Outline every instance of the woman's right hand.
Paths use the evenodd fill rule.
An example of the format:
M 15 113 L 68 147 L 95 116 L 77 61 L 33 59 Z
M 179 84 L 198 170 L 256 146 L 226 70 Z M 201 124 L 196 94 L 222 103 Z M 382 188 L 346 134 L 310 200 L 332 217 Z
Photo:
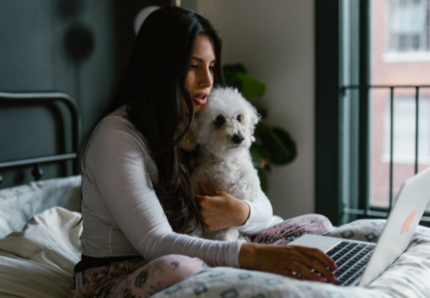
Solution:
M 239 254 L 239 265 L 241 268 L 250 269 L 275 273 L 295 278 L 326 282 L 326 280 L 333 283 L 338 282 L 331 270 L 335 270 L 337 266 L 333 260 L 319 249 L 293 245 L 272 245 L 252 243 L 242 243 Z M 317 275 L 317 270 L 321 275 Z

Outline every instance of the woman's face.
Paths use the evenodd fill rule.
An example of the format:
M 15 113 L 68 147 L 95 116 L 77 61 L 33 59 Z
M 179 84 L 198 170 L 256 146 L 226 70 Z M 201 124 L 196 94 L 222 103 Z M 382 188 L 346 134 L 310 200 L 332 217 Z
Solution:
M 186 80 L 186 86 L 193 102 L 195 113 L 199 112 L 201 106 L 205 104 L 213 86 L 214 74 L 214 66 L 216 61 L 213 42 L 211 38 L 204 34 L 200 34 L 197 38 L 191 59 Z

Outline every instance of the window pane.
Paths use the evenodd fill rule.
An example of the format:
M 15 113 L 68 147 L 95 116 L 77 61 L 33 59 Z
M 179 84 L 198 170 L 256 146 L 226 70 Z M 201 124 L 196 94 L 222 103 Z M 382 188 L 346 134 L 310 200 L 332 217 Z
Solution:
M 429 15 L 429 0 L 380 0 L 371 2 L 371 85 L 430 85 Z M 389 202 L 390 164 L 391 114 L 390 89 L 374 89 L 370 92 L 371 102 L 371 145 L 370 202 L 372 206 L 388 207 Z M 404 180 L 414 175 L 415 169 L 416 108 L 415 101 L 415 88 L 396 88 L 394 95 L 394 109 L 392 114 L 394 118 L 393 137 L 393 195 L 396 195 Z M 430 166 L 430 88 L 424 88 L 420 90 L 419 115 L 418 159 L 420 171 Z
M 393 143 L 394 157 L 397 163 L 415 164 L 415 151 L 416 123 L 415 119 L 416 113 L 416 109 L 415 98 L 412 96 L 395 96 L 394 101 L 394 109 L 393 113 L 394 119 Z M 419 104 L 419 140 L 418 144 L 421 161 L 426 162 L 430 159 L 429 144 L 429 99 L 425 97 L 421 97 Z M 385 101 L 384 122 L 384 149 L 383 160 L 389 163 L 390 155 L 390 113 L 391 106 L 389 97 L 387 97 Z
M 389 52 L 404 53 L 414 51 L 428 51 L 427 38 L 429 30 L 428 25 L 428 20 L 429 16 L 428 11 L 428 0 L 420 0 L 416 1 L 410 0 L 406 0 L 401 2 L 394 0 L 390 1 L 384 0 L 379 1 L 371 1 L 371 5 L 375 8 L 374 14 L 381 14 L 376 10 L 385 9 L 384 14 L 379 16 L 386 22 L 379 21 L 378 25 L 382 31 L 381 40 L 383 42 L 390 45 Z M 383 40 L 387 38 L 387 42 Z
M 415 35 L 412 36 L 412 46 L 413 50 L 419 50 L 420 46 L 420 35 L 415 34 Z

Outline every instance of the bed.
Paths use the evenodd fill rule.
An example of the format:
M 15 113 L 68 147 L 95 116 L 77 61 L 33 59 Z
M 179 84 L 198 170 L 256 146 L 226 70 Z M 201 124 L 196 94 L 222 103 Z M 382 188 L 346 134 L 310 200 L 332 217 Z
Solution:
M 81 179 L 79 175 L 71 175 L 50 179 L 41 180 L 35 170 L 37 181 L 0 189 L 0 297 L 68 297 L 73 268 L 80 258 L 81 251 L 80 236 L 82 232 L 81 217 L 79 212 L 81 197 L 80 187 Z M 210 268 L 182 282 L 157 293 L 153 297 L 283 297 L 325 297 L 330 298 L 353 297 L 430 297 L 430 229 L 419 225 L 407 250 L 378 278 L 368 288 L 348 287 L 339 287 L 334 285 L 305 281 L 300 281 L 275 274 L 225 267 Z M 334 229 L 329 235 L 337 237 L 376 242 L 385 224 L 385 220 L 358 220 Z M 24 96 L 26 102 L 43 97 L 53 98 L 59 96 L 48 93 Z M 23 95 L 0 93 L 0 105 L 2 98 L 8 97 L 18 101 Z M 13 167 L 13 161 L 0 161 L 0 176 L 3 167 Z M 60 154 L 61 158 L 69 157 L 76 160 L 76 151 Z M 40 159 L 31 157 L 28 161 L 40 164 Z M 49 161 L 65 161 L 57 156 Z M 73 125 L 78 130 L 80 125 Z M 72 133 L 75 137 L 80 133 Z

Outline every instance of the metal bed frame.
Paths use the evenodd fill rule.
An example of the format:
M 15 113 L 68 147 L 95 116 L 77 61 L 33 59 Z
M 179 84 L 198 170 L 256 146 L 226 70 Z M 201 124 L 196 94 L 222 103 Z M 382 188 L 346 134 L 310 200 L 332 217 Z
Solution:
M 35 157 L 25 159 L 0 162 L 0 169 L 9 168 L 32 165 L 34 166 L 32 173 L 32 175 L 37 182 L 44 174 L 41 165 L 47 163 L 58 162 L 72 160 L 73 162 L 73 173 L 74 175 L 78 174 L 78 161 L 77 163 L 79 141 L 81 137 L 81 118 L 76 101 L 69 95 L 65 93 L 53 91 L 53 92 L 0 92 L 0 107 L 5 105 L 12 106 L 17 106 L 29 104 L 44 106 L 48 106 L 58 102 L 64 103 L 70 113 L 72 122 L 72 152 L 47 156 Z M 3 178 L 0 172 L 0 185 L 3 181 Z

